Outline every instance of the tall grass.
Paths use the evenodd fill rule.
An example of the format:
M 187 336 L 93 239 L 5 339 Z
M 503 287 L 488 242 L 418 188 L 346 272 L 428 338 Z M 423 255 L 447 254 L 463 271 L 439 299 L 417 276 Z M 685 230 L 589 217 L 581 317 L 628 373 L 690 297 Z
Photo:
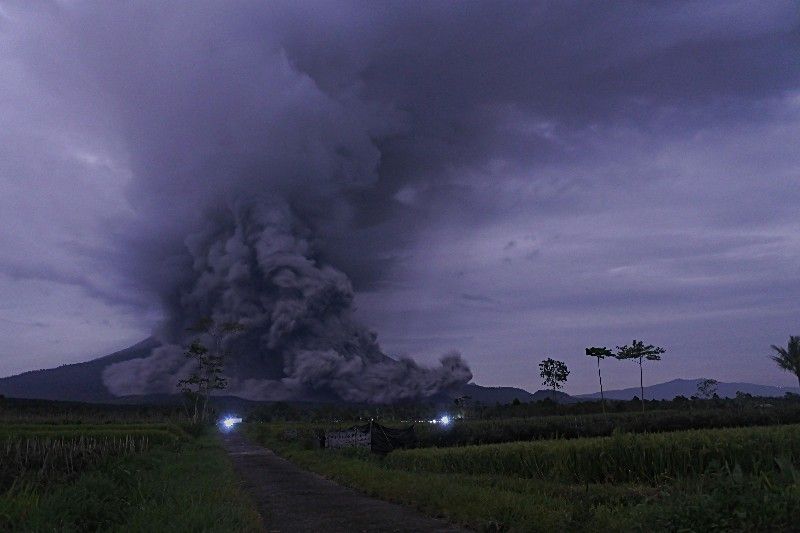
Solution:
M 102 438 L 81 436 L 77 438 L 64 437 L 54 438 L 31 437 L 19 439 L 8 439 L 0 447 L 0 488 L 4 488 L 23 476 L 33 474 L 38 479 L 70 476 L 82 471 L 88 466 L 112 457 L 128 455 L 141 452 L 150 448 L 150 442 L 147 436 L 134 437 L 128 434 L 118 437 Z
M 112 458 L 140 453 L 157 444 L 172 444 L 178 441 L 178 435 L 164 429 L 148 429 L 144 427 L 86 430 L 32 427 L 25 428 L 3 428 L 0 432 L 0 490 L 6 489 L 16 482 L 48 483 L 65 479 L 82 472 L 88 467 Z
M 609 437 L 569 440 L 558 440 L 431 449 L 402 450 L 393 452 L 386 458 L 387 466 L 418 472 L 502 475 L 574 482 L 645 482 L 650 483 L 699 475 L 719 464 L 737 465 L 747 474 L 777 469 L 776 458 L 796 465 L 800 460 L 800 425 L 771 427 L 699 430 L 654 434 L 619 434 Z

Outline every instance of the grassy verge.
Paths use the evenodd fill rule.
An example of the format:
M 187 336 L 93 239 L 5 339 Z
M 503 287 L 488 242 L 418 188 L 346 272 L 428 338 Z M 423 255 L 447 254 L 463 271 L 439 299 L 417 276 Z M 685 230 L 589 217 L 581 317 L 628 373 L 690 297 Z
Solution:
M 796 530 L 795 518 L 800 510 L 800 476 L 792 463 L 777 456 L 776 467 L 747 473 L 735 464 L 710 466 L 702 474 L 656 482 L 618 482 L 588 483 L 565 479 L 558 481 L 547 478 L 525 478 L 510 471 L 501 473 L 487 467 L 479 472 L 441 472 L 419 469 L 389 456 L 384 459 L 351 450 L 338 452 L 302 448 L 302 442 L 281 439 L 281 429 L 254 425 L 247 428 L 250 435 L 300 465 L 377 497 L 410 505 L 430 514 L 483 531 L 785 531 Z M 438 450 L 416 450 L 402 453 L 430 453 Z M 662 434 L 660 438 L 668 439 L 670 435 Z
M 615 531 L 630 530 L 633 524 L 629 517 L 613 512 L 627 502 L 643 501 L 648 495 L 638 487 L 618 487 L 611 491 L 601 486 L 573 487 L 494 476 L 479 476 L 419 473 L 388 469 L 374 461 L 355 458 L 336 453 L 327 455 L 307 450 L 286 451 L 282 454 L 297 464 L 376 497 L 414 507 L 431 516 L 439 517 L 482 531 L 510 530 L 515 531 L 562 531 L 568 529 L 583 531 Z M 592 502 L 591 506 L 584 505 L 588 501 Z
M 137 455 L 105 461 L 70 482 L 45 487 L 34 484 L 17 485 L 10 491 L 0 496 L 0 530 L 5 531 L 235 531 L 261 531 L 259 516 L 245 495 L 239 490 L 237 481 L 226 455 L 213 436 L 185 441 L 180 447 L 162 446 Z

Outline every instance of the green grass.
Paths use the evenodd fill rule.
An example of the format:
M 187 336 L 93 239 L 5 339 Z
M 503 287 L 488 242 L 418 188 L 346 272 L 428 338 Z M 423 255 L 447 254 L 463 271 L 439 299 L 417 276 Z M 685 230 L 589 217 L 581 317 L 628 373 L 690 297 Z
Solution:
M 178 446 L 160 446 L 140 454 L 107 460 L 69 482 L 47 486 L 31 483 L 18 485 L 0 497 L 0 531 L 148 531 L 261 531 L 259 516 L 240 489 L 227 457 L 214 437 L 203 437 L 185 442 Z
M 408 459 L 418 455 L 440 461 L 439 453 L 466 453 L 470 458 L 485 460 L 484 449 L 493 450 L 494 446 L 441 449 L 426 449 L 392 452 L 385 460 L 357 450 L 332 451 L 308 449 L 302 436 L 294 441 L 281 437 L 284 428 L 250 424 L 246 429 L 250 435 L 300 465 L 377 497 L 410 505 L 430 514 L 483 531 L 796 531 L 796 517 L 800 511 L 800 474 L 790 459 L 786 459 L 781 441 L 772 441 L 777 436 L 795 440 L 797 428 L 753 428 L 750 432 L 763 433 L 734 457 L 747 459 L 755 452 L 766 461 L 749 461 L 755 468 L 749 473 L 737 464 L 709 463 L 702 473 L 688 472 L 685 478 L 626 482 L 605 479 L 600 483 L 575 481 L 568 476 L 561 479 L 526 477 L 510 468 L 496 472 L 492 467 L 437 470 L 420 468 Z M 679 448 L 690 442 L 704 440 L 712 449 L 721 438 L 716 431 L 647 435 L 626 435 L 619 441 L 621 460 L 633 460 L 642 449 L 636 448 L 635 439 L 661 444 L 672 439 Z M 549 445 L 555 462 L 570 457 L 571 451 L 558 455 L 560 446 L 581 446 L 583 441 L 590 441 L 587 456 L 598 451 L 595 444 L 614 439 L 579 439 L 529 443 L 521 445 Z M 471 449 L 481 450 L 481 456 L 470 456 Z M 728 437 L 739 436 L 735 430 Z
M 757 473 L 776 468 L 775 458 L 785 458 L 791 463 L 800 462 L 800 425 L 684 431 L 653 434 L 619 434 L 612 437 L 526 442 L 443 448 L 429 448 L 395 451 L 385 459 L 389 466 L 411 471 L 474 474 L 495 474 L 572 482 L 637 482 L 654 483 L 658 481 L 698 476 L 715 465 L 738 465 L 746 473 Z
M 378 461 L 349 457 L 345 454 L 303 450 L 290 451 L 284 450 L 283 455 L 302 466 L 360 490 L 369 495 L 414 507 L 428 514 L 480 530 L 555 531 L 574 529 L 592 531 L 627 530 L 633 523 L 628 516 L 615 512 L 627 503 L 641 502 L 647 498 L 647 491 L 637 487 L 617 487 L 609 492 L 604 486 L 574 487 L 495 476 L 477 476 L 446 474 L 415 473 L 387 468 Z M 591 508 L 583 504 L 588 501 L 592 502 Z

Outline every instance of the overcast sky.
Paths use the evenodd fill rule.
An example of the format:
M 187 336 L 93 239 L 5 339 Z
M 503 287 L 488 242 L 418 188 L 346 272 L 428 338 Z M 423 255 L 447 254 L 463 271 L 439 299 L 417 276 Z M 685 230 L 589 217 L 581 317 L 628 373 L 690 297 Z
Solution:
M 0 339 L 0 376 L 91 359 L 148 337 L 164 312 L 152 281 L 164 268 L 141 250 L 178 240 L 195 215 L 218 194 L 237 194 L 270 185 L 308 222 L 321 259 L 349 275 L 356 290 L 357 316 L 377 333 L 384 351 L 431 364 L 445 351 L 459 350 L 480 384 L 539 388 L 538 362 L 548 356 L 566 361 L 572 371 L 566 391 L 576 393 L 596 391 L 594 362 L 582 354 L 586 345 L 615 346 L 640 338 L 668 349 L 661 362 L 646 364 L 645 384 L 682 377 L 797 385 L 768 359 L 770 347 L 800 333 L 800 10 L 796 1 L 598 2 L 172 2 L 0 1 Z M 638 385 L 638 370 L 632 362 L 607 362 L 606 389 Z

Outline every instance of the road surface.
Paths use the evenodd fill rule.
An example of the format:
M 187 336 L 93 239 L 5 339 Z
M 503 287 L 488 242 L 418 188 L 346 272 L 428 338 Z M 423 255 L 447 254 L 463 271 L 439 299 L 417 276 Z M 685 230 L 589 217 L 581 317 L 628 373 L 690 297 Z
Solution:
M 248 441 L 237 431 L 232 431 L 223 437 L 224 446 L 231 458 L 236 471 L 243 481 L 245 489 L 257 505 L 267 531 L 284 533 L 295 532 L 355 533 L 364 532 L 416 532 L 459 533 L 465 530 L 450 526 L 446 522 L 427 517 L 410 508 L 372 498 L 310 472 L 303 470 L 269 450 Z

